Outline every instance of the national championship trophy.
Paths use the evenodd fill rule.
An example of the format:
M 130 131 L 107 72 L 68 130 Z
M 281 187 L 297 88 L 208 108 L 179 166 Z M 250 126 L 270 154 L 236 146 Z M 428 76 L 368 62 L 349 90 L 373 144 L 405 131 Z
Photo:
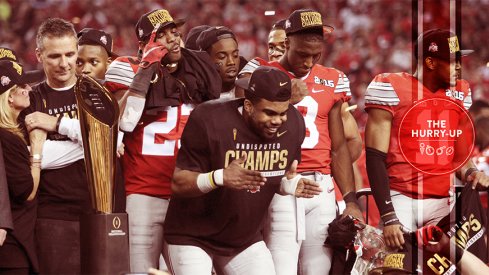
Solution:
M 95 80 L 88 76 L 83 75 L 78 78 L 75 88 L 78 110 L 78 115 L 80 123 L 83 143 L 86 171 L 93 210 L 93 214 L 88 214 L 81 217 L 80 222 L 81 268 L 82 274 L 121 274 L 129 271 L 128 217 L 126 213 L 113 213 L 114 199 L 114 190 L 116 174 L 116 158 L 119 110 L 117 101 L 109 91 Z

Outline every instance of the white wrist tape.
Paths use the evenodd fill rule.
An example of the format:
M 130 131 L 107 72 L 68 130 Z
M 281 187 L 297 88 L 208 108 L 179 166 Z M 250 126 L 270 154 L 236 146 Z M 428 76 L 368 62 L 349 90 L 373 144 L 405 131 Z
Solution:
M 125 109 L 120 121 L 120 129 L 126 132 L 132 132 L 136 126 L 139 121 L 144 110 L 145 103 L 146 99 L 144 98 L 129 96 L 126 103 Z
M 202 173 L 198 175 L 197 180 L 197 186 L 201 192 L 206 193 L 207 193 L 217 188 L 217 186 L 213 178 L 214 171 L 207 173 Z
M 303 177 L 299 174 L 298 173 L 295 177 L 289 180 L 287 177 L 283 177 L 280 184 L 280 191 L 282 194 L 286 194 L 295 196 L 295 194 L 299 180 Z
M 223 169 L 219 169 L 214 171 L 213 177 L 215 184 L 219 186 L 223 186 L 224 185 L 223 180 Z

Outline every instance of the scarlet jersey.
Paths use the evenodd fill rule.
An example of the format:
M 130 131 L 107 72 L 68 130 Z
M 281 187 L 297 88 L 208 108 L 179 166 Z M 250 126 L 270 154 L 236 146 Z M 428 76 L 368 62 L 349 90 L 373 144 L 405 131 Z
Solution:
M 301 101 L 294 105 L 304 117 L 306 128 L 306 137 L 302 145 L 301 162 L 298 167 L 298 172 L 311 171 L 318 171 L 324 174 L 331 174 L 331 142 L 328 125 L 329 112 L 334 104 L 338 101 L 348 101 L 351 95 L 348 78 L 344 73 L 333 68 L 327 68 L 320 65 L 314 65 L 311 71 L 301 79 L 306 83 L 310 93 Z M 294 75 L 281 66 L 279 62 L 267 62 L 259 58 L 255 58 L 248 63 L 240 73 L 250 73 L 260 66 L 273 66 L 285 72 L 292 79 L 296 78 Z
M 452 100 L 464 108 L 468 109 L 472 103 L 470 89 L 468 83 L 464 80 L 459 80 L 455 88 L 440 90 L 434 93 L 422 85 L 418 80 L 408 73 L 388 73 L 377 75 L 368 87 L 365 96 L 365 109 L 376 108 L 386 110 L 392 114 L 392 123 L 389 148 L 387 155 L 387 166 L 391 190 L 400 192 L 410 197 L 422 199 L 425 198 L 434 198 L 447 197 L 453 180 L 453 175 L 449 174 L 443 175 L 432 175 L 419 172 L 415 169 L 406 161 L 401 152 L 398 142 L 398 134 L 401 122 L 407 111 L 419 100 L 433 98 L 442 98 Z
M 141 194 L 163 198 L 169 198 L 171 193 L 170 188 L 171 180 L 175 166 L 177 152 L 180 145 L 180 138 L 189 115 L 194 106 L 190 104 L 184 104 L 179 106 L 167 107 L 163 110 L 145 110 L 138 124 L 133 132 L 124 134 L 125 152 L 123 158 L 124 175 L 126 182 L 126 194 Z M 131 57 L 119 57 L 109 65 L 106 75 L 106 86 L 110 91 L 114 92 L 128 89 L 138 69 L 138 59 Z

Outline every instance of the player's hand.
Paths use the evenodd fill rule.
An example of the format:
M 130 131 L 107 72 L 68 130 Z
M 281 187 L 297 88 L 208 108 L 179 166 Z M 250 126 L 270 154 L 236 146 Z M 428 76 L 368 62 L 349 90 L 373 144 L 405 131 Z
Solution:
M 124 143 L 121 143 L 117 148 L 117 157 L 119 158 L 123 156 L 125 151 L 125 147 Z
M 364 220 L 362 212 L 360 208 L 357 203 L 351 202 L 347 203 L 346 202 L 346 207 L 342 215 L 345 216 L 349 215 L 354 217 L 358 219 L 363 223 L 364 223 Z
M 320 187 L 319 183 L 315 182 L 315 181 L 304 178 L 300 178 L 297 184 L 297 186 L 295 192 L 295 196 L 297 197 L 308 198 L 312 198 L 316 195 L 318 195 L 323 191 Z M 297 160 L 294 160 L 291 165 L 290 169 L 286 172 L 286 176 L 288 180 L 290 180 L 297 176 L 297 166 L 298 164 Z
M 5 240 L 7 235 L 7 231 L 4 229 L 0 229 L 0 246 L 2 246 Z
M 473 171 L 467 178 L 467 183 L 469 183 L 472 185 L 472 189 L 476 189 L 476 188 L 481 191 L 487 190 L 489 187 L 489 176 L 487 175 L 482 171 Z
M 161 61 L 165 56 L 168 52 L 167 48 L 159 41 L 157 41 L 156 37 L 160 24 L 157 24 L 153 30 L 150 37 L 148 42 L 144 48 L 142 58 L 139 66 L 143 68 L 147 68 L 153 64 Z
M 224 169 L 223 174 L 223 180 L 224 186 L 240 190 L 249 190 L 255 192 L 259 191 L 261 186 L 265 185 L 266 178 L 262 176 L 260 172 L 246 169 L 245 170 L 242 166 L 247 159 L 247 154 L 244 153 L 241 158 L 233 160 L 229 165 L 229 166 Z
M 27 128 L 28 131 L 30 131 L 37 128 L 42 129 L 49 132 L 53 132 L 56 131 L 56 126 L 58 118 L 54 116 L 52 116 L 42 112 L 37 111 L 30 114 L 26 115 L 25 120 L 25 124 Z
M 148 274 L 151 275 L 171 275 L 167 272 L 163 271 L 153 268 L 149 268 L 148 270 Z
M 402 246 L 405 243 L 402 230 L 401 229 L 402 225 L 400 224 L 393 224 L 391 225 L 385 226 L 383 230 L 384 239 L 389 247 L 400 248 L 402 248 Z
M 292 85 L 291 98 L 290 100 L 291 104 L 295 104 L 301 101 L 309 93 L 307 85 L 303 80 L 294 78 L 291 83 Z

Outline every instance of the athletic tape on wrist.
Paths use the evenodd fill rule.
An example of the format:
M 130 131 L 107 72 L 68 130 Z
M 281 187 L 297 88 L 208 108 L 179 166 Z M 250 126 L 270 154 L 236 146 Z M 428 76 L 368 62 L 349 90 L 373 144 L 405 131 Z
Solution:
M 214 183 L 219 186 L 223 186 L 224 185 L 223 180 L 223 169 L 219 169 L 214 171 L 213 170 L 213 175 Z
M 286 178 L 288 177 L 283 177 L 280 184 L 280 189 L 281 193 L 291 195 L 295 195 L 295 194 L 299 180 L 303 177 L 299 174 L 290 180 Z
M 214 171 L 207 173 L 202 173 L 198 175 L 197 180 L 197 186 L 201 192 L 206 193 L 210 192 L 211 191 L 216 188 L 217 188 L 216 184 L 214 183 L 213 176 Z
M 129 96 L 122 116 L 120 122 L 120 129 L 127 132 L 132 132 L 136 126 L 140 119 L 144 110 L 145 103 L 146 99 L 132 96 Z

